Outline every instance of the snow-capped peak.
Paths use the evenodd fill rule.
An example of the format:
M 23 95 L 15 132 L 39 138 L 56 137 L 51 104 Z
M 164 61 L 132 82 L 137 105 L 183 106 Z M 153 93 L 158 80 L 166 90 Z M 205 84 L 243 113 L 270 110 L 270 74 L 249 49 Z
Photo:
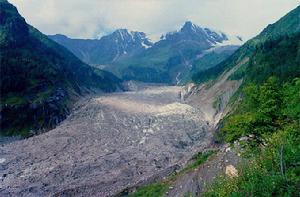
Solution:
M 200 28 L 200 27 L 194 24 L 190 21 L 186 21 L 182 28 L 181 27 L 181 31 L 198 31 L 196 30 Z
M 139 47 L 148 48 L 152 46 L 153 44 L 144 32 L 132 31 L 127 30 L 129 29 L 118 29 L 106 37 L 110 37 L 111 36 L 115 41 L 117 43 L 123 47 L 121 48 L 128 48 L 126 47 L 134 48 Z

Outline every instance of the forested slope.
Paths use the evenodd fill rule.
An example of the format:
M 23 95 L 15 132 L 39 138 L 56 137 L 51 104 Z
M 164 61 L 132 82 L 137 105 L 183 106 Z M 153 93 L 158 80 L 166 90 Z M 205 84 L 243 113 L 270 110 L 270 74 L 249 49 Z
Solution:
M 120 81 L 110 73 L 95 69 L 83 63 L 66 49 L 48 38 L 36 29 L 26 23 L 15 7 L 6 1 L 0 0 L 0 59 L 1 79 L 0 83 L 1 89 L 1 135 L 15 135 L 13 134 L 29 135 L 30 129 L 31 131 L 52 127 L 64 119 L 69 112 L 70 106 L 78 96 L 93 90 L 98 91 L 113 91 L 117 89 Z
M 220 132 L 218 137 L 226 142 L 233 143 L 244 137 L 247 140 L 240 144 L 245 157 L 250 160 L 248 164 L 239 167 L 239 176 L 235 178 L 222 177 L 207 192 L 205 196 L 298 196 L 300 192 L 299 188 L 300 180 L 300 121 L 300 44 L 299 21 L 300 7 L 298 7 L 274 25 L 271 25 L 262 32 L 261 35 L 249 42 L 255 42 L 255 46 L 251 50 L 250 58 L 247 64 L 242 67 L 235 73 L 231 77 L 231 79 L 243 79 L 243 84 L 238 92 L 232 99 L 231 107 L 233 110 L 222 122 Z

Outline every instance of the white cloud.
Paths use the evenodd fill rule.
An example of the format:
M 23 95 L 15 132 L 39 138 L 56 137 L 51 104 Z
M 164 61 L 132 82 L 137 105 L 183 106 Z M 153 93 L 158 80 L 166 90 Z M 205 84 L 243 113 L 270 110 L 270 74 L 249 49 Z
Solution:
M 178 29 L 186 20 L 190 20 L 201 26 L 212 27 L 231 34 L 240 35 L 246 38 L 250 38 L 256 35 L 267 25 L 274 22 L 299 4 L 299 0 L 108 0 L 16 0 L 8 0 L 16 6 L 28 22 L 46 34 L 53 34 L 60 33 L 65 34 L 71 37 L 86 38 L 92 38 L 97 36 L 106 34 L 118 28 L 126 28 L 145 32 L 151 35 L 159 35 L 166 32 Z

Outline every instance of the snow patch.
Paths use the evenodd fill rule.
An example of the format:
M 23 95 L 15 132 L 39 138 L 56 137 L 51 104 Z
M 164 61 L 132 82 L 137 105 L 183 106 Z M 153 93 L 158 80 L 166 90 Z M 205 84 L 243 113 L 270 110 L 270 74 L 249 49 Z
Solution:
M 144 48 L 147 49 L 151 47 L 152 46 L 147 45 L 143 42 L 141 43 Z

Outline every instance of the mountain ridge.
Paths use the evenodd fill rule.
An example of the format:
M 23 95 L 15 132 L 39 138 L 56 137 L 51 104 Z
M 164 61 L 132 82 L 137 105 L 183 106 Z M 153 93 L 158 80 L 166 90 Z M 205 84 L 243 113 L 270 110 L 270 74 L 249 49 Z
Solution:
M 141 32 L 134 31 L 130 31 L 126 29 L 117 29 L 112 33 L 108 35 L 104 36 L 99 39 L 73 39 L 61 34 L 52 35 L 48 35 L 49 38 L 65 46 L 79 58 L 85 62 L 89 64 L 103 64 L 112 63 L 116 61 L 124 56 L 133 54 L 152 46 L 154 44 L 147 38 L 145 33 Z
M 24 18 L 20 15 L 15 7 L 6 1 L 0 1 L 0 35 L 1 97 L 1 135 L 9 135 L 16 134 L 29 135 L 31 131 L 41 130 L 53 127 L 64 119 L 69 113 L 71 105 L 82 95 L 94 91 L 113 91 L 121 87 L 119 84 L 120 80 L 110 73 L 93 68 L 83 63 L 64 47 L 51 40 L 33 27 L 27 24 Z
M 187 20 L 178 31 L 169 32 L 156 42 L 152 43 L 143 32 L 133 32 L 126 29 L 120 29 L 115 31 L 111 34 L 104 36 L 98 40 L 71 39 L 60 36 L 62 39 L 57 38 L 54 36 L 48 36 L 52 39 L 65 46 L 69 49 L 76 55 L 84 61 L 90 64 L 104 69 L 113 73 L 124 80 L 134 80 L 148 82 L 179 84 L 183 84 L 190 81 L 190 76 L 194 73 L 205 68 L 212 67 L 233 53 L 242 42 L 241 37 L 229 36 L 221 32 L 198 26 Z M 217 53 L 213 53 L 214 50 L 208 51 L 210 49 L 219 47 L 223 48 Z M 209 59 L 212 63 L 206 65 Z M 132 39 L 135 34 L 137 39 Z M 137 40 L 136 44 L 131 40 Z M 129 45 L 129 51 L 125 48 Z M 208 57 L 206 54 L 212 52 Z M 120 42 L 126 40 L 126 42 Z

